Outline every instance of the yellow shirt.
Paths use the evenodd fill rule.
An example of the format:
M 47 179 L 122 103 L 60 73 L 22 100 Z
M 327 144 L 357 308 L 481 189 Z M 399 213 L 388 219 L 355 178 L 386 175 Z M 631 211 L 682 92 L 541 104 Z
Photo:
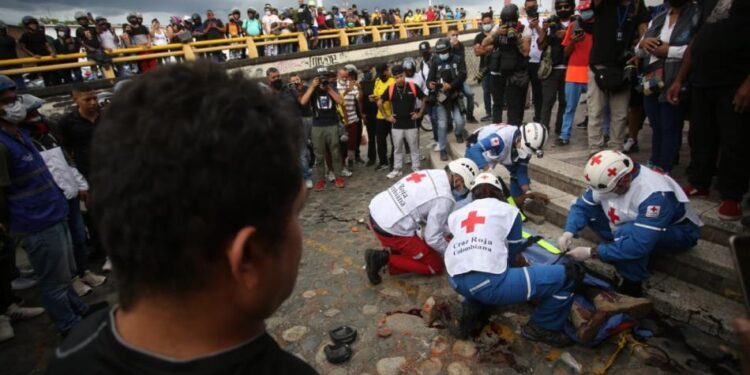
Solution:
M 394 77 L 390 77 L 384 82 L 379 78 L 376 79 L 373 94 L 380 98 L 390 85 L 392 85 L 395 81 Z M 383 109 L 385 113 L 389 116 L 391 115 L 391 105 L 390 101 L 385 101 L 383 104 Z M 385 118 L 379 109 L 377 115 L 377 119 L 385 120 Z

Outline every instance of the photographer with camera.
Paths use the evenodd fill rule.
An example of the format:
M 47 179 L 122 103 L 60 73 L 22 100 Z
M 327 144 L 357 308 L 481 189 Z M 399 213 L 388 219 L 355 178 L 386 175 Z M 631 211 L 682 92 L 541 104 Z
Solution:
M 531 32 L 519 22 L 519 11 L 517 6 L 513 4 L 505 5 L 500 14 L 501 25 L 495 27 L 482 43 L 482 48 L 494 47 L 488 63 L 492 77 L 492 94 L 493 108 L 492 119 L 493 123 L 502 123 L 502 116 L 503 105 L 507 96 L 508 124 L 518 125 L 522 124 L 526 93 L 529 81 L 528 67 L 531 38 Z
M 486 115 L 480 119 L 481 123 L 489 122 L 492 118 L 491 76 L 489 73 L 489 58 L 492 52 L 492 47 L 483 47 L 482 43 L 485 38 L 489 36 L 494 26 L 494 21 L 491 12 L 482 13 L 481 26 L 481 30 L 476 36 L 474 40 L 474 54 L 480 58 L 478 74 L 473 79 L 482 85 L 484 105 Z
M 556 14 L 545 20 L 543 24 L 543 33 L 538 37 L 539 48 L 545 51 L 543 59 L 547 64 L 541 64 L 547 68 L 546 72 L 539 71 L 542 82 L 542 102 L 541 123 L 551 130 L 551 116 L 552 108 L 557 99 L 558 107 L 554 129 L 559 135 L 562 125 L 562 118 L 565 106 L 565 80 L 568 58 L 565 54 L 562 43 L 573 14 L 574 0 L 555 0 L 554 6 Z M 541 76 L 543 72 L 547 76 Z
M 448 115 L 450 111 L 454 126 L 454 133 L 458 143 L 463 143 L 464 118 L 459 102 L 463 84 L 467 76 L 465 61 L 458 56 L 451 53 L 451 46 L 448 38 L 441 38 L 436 43 L 435 48 L 436 54 L 430 62 L 430 71 L 427 81 L 430 92 L 427 100 L 435 105 L 438 119 L 438 141 L 441 160 L 448 161 L 446 146 L 446 136 L 448 121 Z
M 320 66 L 315 69 L 316 76 L 312 81 L 310 86 L 300 99 L 301 106 L 311 104 L 313 113 L 313 122 L 311 137 L 315 155 L 317 155 L 314 172 L 315 183 L 314 191 L 323 191 L 326 185 L 325 174 L 325 160 L 326 148 L 331 153 L 332 159 L 331 167 L 335 174 L 335 187 L 342 188 L 346 185 L 341 173 L 343 165 L 339 148 L 339 131 L 338 127 L 340 119 L 335 105 L 344 105 L 344 100 L 335 89 L 335 81 L 331 83 L 332 74 L 326 67 Z

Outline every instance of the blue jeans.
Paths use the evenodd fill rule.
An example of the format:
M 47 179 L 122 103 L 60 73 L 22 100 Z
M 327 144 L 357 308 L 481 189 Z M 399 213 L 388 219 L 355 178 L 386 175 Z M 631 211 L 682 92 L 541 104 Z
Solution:
M 86 239 L 85 226 L 80 209 L 80 201 L 76 198 L 68 200 L 69 208 L 68 218 L 67 221 L 71 237 L 75 262 L 75 274 L 79 276 L 83 276 L 83 274 L 88 268 L 88 254 L 86 246 Z
M 74 290 L 71 283 L 72 276 L 71 272 L 74 266 L 74 258 L 70 234 L 67 223 L 63 221 L 44 230 L 21 237 L 20 243 L 27 253 L 30 262 L 39 278 L 38 285 L 41 291 L 42 304 L 49 314 L 57 329 L 61 332 L 67 332 L 79 321 L 89 308 L 78 296 Z
M 466 117 L 470 119 L 474 118 L 473 114 L 474 110 L 474 94 L 469 84 L 468 80 L 464 80 L 462 91 L 466 99 Z
M 454 126 L 454 132 L 457 136 L 462 134 L 464 127 L 464 118 L 459 106 L 458 103 L 456 103 L 447 107 L 440 104 L 436 106 L 438 125 L 438 142 L 440 150 L 442 151 L 446 150 L 446 141 L 448 121 L 448 111 L 450 110 Z
M 484 105 L 486 116 L 492 116 L 492 106 L 491 83 L 491 76 L 488 72 L 483 78 L 481 83 L 483 92 Z
M 652 164 L 662 169 L 666 172 L 671 172 L 673 166 L 673 162 L 676 155 L 680 144 L 685 113 L 683 105 L 675 106 L 667 102 L 659 102 L 658 95 L 644 96 L 644 109 L 651 125 L 653 129 L 652 138 L 652 151 L 650 160 Z
M 457 292 L 466 298 L 464 303 L 480 306 L 485 305 L 491 306 L 521 303 L 533 300 L 540 300 L 531 317 L 531 322 L 550 330 L 562 330 L 568 318 L 573 299 L 574 284 L 567 282 L 564 265 L 534 265 L 529 267 L 517 268 L 508 268 L 503 274 L 494 274 L 479 272 L 470 272 L 449 278 L 450 283 Z
M 560 135 L 560 139 L 569 140 L 571 136 L 572 125 L 575 119 L 575 115 L 581 95 L 587 91 L 587 84 L 583 83 L 565 82 L 565 97 L 566 105 L 563 117 L 562 127 Z M 605 111 L 602 127 L 604 134 L 609 134 L 609 129 L 611 120 L 611 116 L 608 107 Z
M 435 142 L 438 142 L 439 137 L 438 130 L 438 122 L 437 109 L 437 105 L 427 104 L 426 112 L 430 119 L 432 126 L 433 138 Z

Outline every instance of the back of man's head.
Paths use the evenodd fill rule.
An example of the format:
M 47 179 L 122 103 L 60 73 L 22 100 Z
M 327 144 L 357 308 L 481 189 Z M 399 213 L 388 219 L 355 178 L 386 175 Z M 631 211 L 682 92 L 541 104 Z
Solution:
M 92 143 L 92 211 L 105 248 L 110 256 L 117 276 L 121 309 L 127 310 L 146 296 L 181 299 L 202 288 L 216 286 L 217 281 L 237 270 L 229 266 L 227 250 L 240 232 L 249 228 L 254 240 L 266 253 L 282 262 L 294 257 L 285 248 L 292 247 L 287 241 L 293 211 L 302 187 L 298 151 L 299 128 L 295 119 L 274 100 L 259 89 L 257 83 L 210 63 L 170 65 L 136 78 L 112 99 L 111 105 L 98 128 Z M 292 291 L 297 265 L 289 265 L 292 273 L 291 285 L 270 286 Z M 254 262 L 248 249 L 238 261 Z M 287 296 L 271 296 L 282 301 Z

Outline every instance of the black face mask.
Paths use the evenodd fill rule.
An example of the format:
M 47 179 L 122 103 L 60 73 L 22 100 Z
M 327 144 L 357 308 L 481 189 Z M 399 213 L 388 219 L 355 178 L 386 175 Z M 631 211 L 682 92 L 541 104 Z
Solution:
M 572 15 L 572 11 L 570 10 L 561 10 L 556 12 L 559 17 L 564 20 L 565 20 L 569 19 Z
M 388 75 L 386 74 L 382 74 L 378 77 L 382 80 L 381 81 L 385 82 L 388 78 Z
M 277 90 L 280 90 L 283 86 L 283 82 L 279 79 L 280 80 L 276 80 L 272 82 L 271 83 L 271 87 Z
M 690 0 L 667 0 L 667 2 L 670 6 L 671 7 L 676 8 L 680 8 Z
M 422 56 L 425 61 L 429 61 L 431 58 L 431 53 L 423 53 Z

